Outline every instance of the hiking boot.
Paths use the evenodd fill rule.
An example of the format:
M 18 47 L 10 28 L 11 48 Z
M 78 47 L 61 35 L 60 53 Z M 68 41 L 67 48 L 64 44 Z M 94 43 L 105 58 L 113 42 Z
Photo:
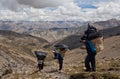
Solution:
M 91 70 L 86 69 L 85 72 L 91 72 Z
M 60 73 L 64 72 L 62 70 L 58 70 L 59 74 Z
M 96 72 L 96 70 L 91 70 L 91 72 Z

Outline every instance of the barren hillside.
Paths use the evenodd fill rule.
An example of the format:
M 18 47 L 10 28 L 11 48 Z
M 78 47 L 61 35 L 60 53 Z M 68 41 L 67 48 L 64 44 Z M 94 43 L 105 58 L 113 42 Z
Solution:
M 34 56 L 34 50 L 38 50 L 42 48 L 45 44 L 47 44 L 49 43 L 45 40 L 41 38 L 33 37 L 35 36 L 21 34 L 10 31 L 6 31 L 0 30 L 0 76 L 4 78 L 8 77 L 6 75 L 12 79 L 17 79 L 13 77 L 7 74 L 21 75 L 24 75 L 31 72 L 36 69 L 36 58 Z

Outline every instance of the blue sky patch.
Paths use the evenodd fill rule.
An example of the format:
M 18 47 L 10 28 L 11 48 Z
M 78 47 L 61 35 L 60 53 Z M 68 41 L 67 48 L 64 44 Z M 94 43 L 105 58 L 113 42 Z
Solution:
M 52 11 L 56 10 L 58 8 L 52 7 L 48 7 L 45 9 Z
M 89 8 L 96 9 L 98 7 L 91 5 L 81 4 L 83 5 L 79 5 L 79 7 L 84 8 Z

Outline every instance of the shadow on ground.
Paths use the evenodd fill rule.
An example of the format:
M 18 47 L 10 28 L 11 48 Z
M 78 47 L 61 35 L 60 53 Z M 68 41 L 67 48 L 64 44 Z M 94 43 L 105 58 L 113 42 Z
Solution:
M 118 75 L 114 74 L 106 73 L 102 73 L 102 74 L 98 72 L 91 72 L 89 73 L 85 72 L 87 73 L 82 73 L 72 74 L 70 77 L 70 79 L 120 79 L 120 77 Z

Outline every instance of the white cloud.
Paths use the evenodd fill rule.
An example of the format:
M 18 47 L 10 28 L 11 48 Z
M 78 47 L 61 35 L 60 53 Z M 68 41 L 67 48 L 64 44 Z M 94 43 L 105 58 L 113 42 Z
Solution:
M 21 7 L 20 6 L 17 2 L 16 0 L 0 0 L 0 3 L 1 7 L 0 8 L 5 9 L 17 10 L 17 7 Z
M 64 4 L 65 3 L 73 2 L 75 0 L 0 0 L 0 6 L 3 6 L 5 10 L 5 8 L 7 8 L 12 10 L 16 10 L 20 8 L 27 7 L 40 8 L 53 7 L 57 7 Z
M 120 14 L 119 12 L 120 12 L 120 1 L 111 1 L 111 2 L 106 2 L 106 3 L 104 3 L 102 2 L 102 3 L 98 4 L 98 9 L 96 10 L 96 14 L 98 18 L 102 20 L 103 19 L 104 20 L 113 18 L 120 19 L 120 16 L 119 16 Z M 119 18 L 118 18 L 119 17 Z
M 37 21 L 39 20 L 44 21 L 48 21 L 65 20 L 77 20 L 81 21 L 98 20 L 105 20 L 114 18 L 119 19 L 120 19 L 120 5 L 120 0 L 112 0 L 108 2 L 102 2 L 95 4 L 92 5 L 97 6 L 97 8 L 87 8 L 83 9 L 78 6 L 74 1 L 75 0 L 16 0 L 0 0 L 0 19 L 3 20 L 9 19 L 10 20 L 22 20 Z
M 31 6 L 37 8 L 51 7 L 55 7 L 63 4 L 68 2 L 75 1 L 73 0 L 17 0 L 18 2 L 18 3 Z

